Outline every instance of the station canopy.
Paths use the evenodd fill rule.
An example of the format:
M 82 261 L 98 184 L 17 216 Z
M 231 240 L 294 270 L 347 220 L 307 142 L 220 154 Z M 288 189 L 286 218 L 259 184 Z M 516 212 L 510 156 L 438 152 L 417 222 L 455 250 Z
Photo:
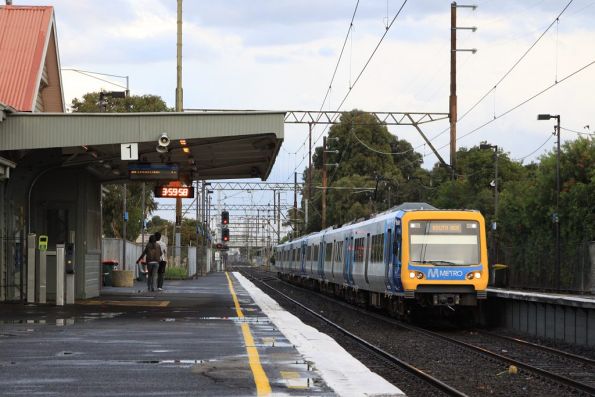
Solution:
M 244 178 L 259 178 L 265 181 L 271 170 L 283 140 L 284 112 L 248 111 L 161 113 L 71 113 L 20 113 L 0 109 L 0 146 L 0 156 L 13 162 L 19 167 L 83 167 L 98 177 L 102 182 L 129 180 L 129 169 L 139 165 L 155 165 L 172 166 L 179 174 L 179 179 L 186 183 L 197 180 Z M 134 148 L 138 148 L 138 160 L 126 160 Z M 162 143 L 169 141 L 168 145 L 159 145 L 159 139 L 164 136 Z

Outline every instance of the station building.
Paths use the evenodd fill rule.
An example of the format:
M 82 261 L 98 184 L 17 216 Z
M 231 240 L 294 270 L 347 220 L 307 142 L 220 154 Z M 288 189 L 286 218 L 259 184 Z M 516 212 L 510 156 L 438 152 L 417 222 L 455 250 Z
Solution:
M 130 178 L 129 170 L 134 164 L 165 165 L 175 168 L 179 180 L 187 184 L 195 180 L 238 178 L 267 178 L 283 141 L 284 112 L 132 113 L 118 113 L 66 114 L 60 69 L 59 44 L 53 7 L 13 6 L 0 6 L 0 301 L 25 300 L 27 285 L 35 282 L 35 276 L 26 262 L 38 247 L 27 247 L 28 235 L 48 235 L 48 251 L 63 243 L 75 243 L 75 298 L 82 299 L 98 296 L 100 287 L 101 240 L 101 187 L 103 183 L 126 183 Z M 135 144 L 138 149 L 137 160 L 126 160 L 122 153 L 123 144 Z M 169 142 L 167 150 L 157 150 L 157 140 L 165 135 Z M 54 265 L 48 262 L 48 281 Z M 48 284 L 48 299 L 52 300 L 50 283 Z

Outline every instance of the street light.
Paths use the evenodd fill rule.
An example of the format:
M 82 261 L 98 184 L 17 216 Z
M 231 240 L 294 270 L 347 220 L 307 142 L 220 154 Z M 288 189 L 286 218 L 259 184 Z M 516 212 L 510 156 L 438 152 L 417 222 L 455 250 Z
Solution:
M 560 115 L 538 114 L 537 120 L 549 120 L 554 118 L 558 121 L 555 127 L 555 131 L 557 139 L 556 166 L 556 211 L 553 215 L 553 220 L 555 224 L 556 244 L 556 252 L 555 275 L 557 289 L 560 289 L 560 231 L 559 212 L 560 190 Z
M 492 223 L 493 241 L 492 255 L 492 259 L 493 263 L 498 263 L 497 256 L 498 251 L 497 244 L 498 241 L 497 236 L 498 208 L 498 197 L 499 193 L 498 184 L 498 146 L 485 143 L 481 143 L 480 146 L 480 150 L 494 150 L 495 172 L 495 177 L 493 186 L 495 191 L 494 196 L 494 219 Z

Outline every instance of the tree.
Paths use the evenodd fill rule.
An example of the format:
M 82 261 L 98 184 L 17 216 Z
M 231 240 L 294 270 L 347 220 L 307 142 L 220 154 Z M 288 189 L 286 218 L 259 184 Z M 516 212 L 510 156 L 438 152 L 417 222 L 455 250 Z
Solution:
M 337 149 L 338 153 L 327 153 L 327 163 L 339 163 L 335 168 L 327 167 L 328 182 L 327 197 L 327 225 L 340 224 L 384 210 L 403 201 L 416 201 L 426 197 L 426 192 L 419 186 L 429 182 L 429 173 L 421 169 L 422 156 L 414 151 L 409 142 L 399 139 L 388 131 L 387 127 L 370 114 L 359 110 L 343 113 L 338 123 L 330 128 L 327 141 L 328 151 Z M 308 223 L 305 228 L 307 233 L 321 228 L 321 188 L 314 188 L 310 195 Z M 312 174 L 312 187 L 322 186 L 322 147 L 316 147 L 313 155 Z M 307 182 L 307 167 L 304 173 L 304 182 Z M 302 211 L 306 204 L 302 201 Z
M 114 184 L 105 186 L 102 202 L 103 232 L 106 237 L 122 238 L 123 214 L 123 186 Z M 141 96 L 131 96 L 124 98 L 113 98 L 109 96 L 105 96 L 105 111 L 118 113 L 133 112 L 162 112 L 171 111 L 161 97 L 153 95 L 143 95 Z M 126 197 L 128 217 L 127 228 L 127 238 L 134 240 L 139 234 L 143 225 L 142 202 L 142 182 L 132 182 L 127 184 L 127 193 Z M 100 112 L 99 100 L 100 94 L 96 92 L 84 94 L 82 100 L 74 98 L 71 105 L 72 112 L 84 112 L 89 113 Z M 145 195 L 145 208 L 146 214 L 150 214 L 157 208 L 157 204 L 154 200 L 153 193 L 154 184 L 146 184 Z
M 139 96 L 134 95 L 124 98 L 115 98 L 108 96 L 104 96 L 105 106 L 105 112 L 118 113 L 149 112 L 162 112 L 173 111 L 173 109 L 168 107 L 161 97 L 154 95 L 143 95 Z M 72 112 L 94 113 L 101 112 L 100 101 L 100 93 L 96 92 L 83 94 L 82 100 L 75 98 L 72 100 L 71 107 Z

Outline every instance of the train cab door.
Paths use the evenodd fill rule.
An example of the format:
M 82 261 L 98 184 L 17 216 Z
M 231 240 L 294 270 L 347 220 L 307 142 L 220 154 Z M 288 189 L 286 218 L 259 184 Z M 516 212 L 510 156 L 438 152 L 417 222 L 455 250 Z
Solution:
M 385 280 L 386 290 L 394 292 L 402 291 L 401 274 L 401 223 L 400 219 L 396 219 L 393 224 L 393 221 L 387 222 L 385 236 L 386 234 L 385 247 L 385 258 L 384 262 L 385 266 Z
M 393 286 L 396 291 L 403 291 L 402 281 L 401 277 L 402 261 L 402 225 L 400 219 L 396 219 L 395 224 L 395 233 L 394 240 L 392 245 L 393 257 Z
M 384 274 L 385 282 L 385 286 L 387 291 L 394 291 L 393 282 L 391 275 L 392 271 L 393 250 L 392 248 L 394 239 L 393 238 L 393 233 L 394 229 L 390 223 L 391 222 L 387 222 L 385 234 L 384 249 L 384 260 L 385 270 Z

